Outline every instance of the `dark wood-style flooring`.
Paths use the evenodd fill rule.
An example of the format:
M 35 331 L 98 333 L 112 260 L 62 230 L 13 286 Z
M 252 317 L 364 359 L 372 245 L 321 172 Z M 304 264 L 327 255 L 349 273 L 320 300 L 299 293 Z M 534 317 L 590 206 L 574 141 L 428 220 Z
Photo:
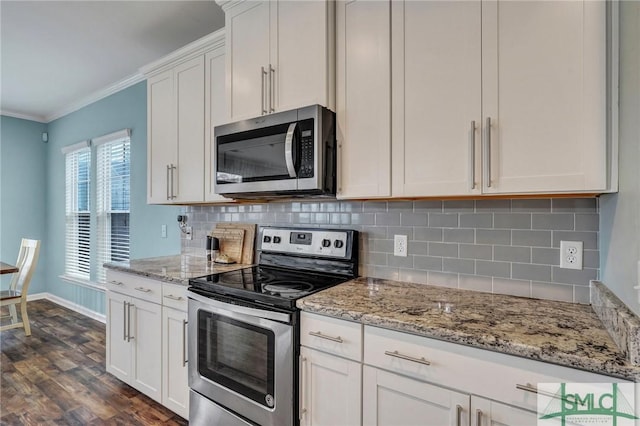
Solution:
M 185 420 L 111 375 L 105 371 L 105 325 L 46 300 L 28 302 L 28 312 L 31 322 L 32 336 L 26 337 L 22 328 L 0 332 L 0 425 L 187 425 Z

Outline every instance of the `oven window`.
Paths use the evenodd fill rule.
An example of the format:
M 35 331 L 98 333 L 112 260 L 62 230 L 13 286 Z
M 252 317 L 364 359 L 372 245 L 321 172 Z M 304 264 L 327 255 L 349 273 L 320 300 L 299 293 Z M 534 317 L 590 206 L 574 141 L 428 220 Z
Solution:
M 257 402 L 263 406 L 270 407 L 267 400 L 271 402 L 275 399 L 274 390 L 274 361 L 275 341 L 273 331 L 248 324 L 209 312 L 199 310 L 198 315 L 198 370 L 200 375 Z

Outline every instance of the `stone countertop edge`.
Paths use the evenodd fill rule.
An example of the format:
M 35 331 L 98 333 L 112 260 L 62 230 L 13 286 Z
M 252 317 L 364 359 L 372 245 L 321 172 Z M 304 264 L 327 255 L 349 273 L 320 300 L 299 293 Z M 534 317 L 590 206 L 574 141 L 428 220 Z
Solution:
M 147 278 L 154 279 L 174 284 L 188 285 L 189 279 L 204 276 L 211 274 L 231 271 L 251 266 L 246 264 L 232 264 L 228 265 L 220 264 L 214 264 L 207 262 L 205 258 L 201 256 L 187 255 L 173 255 L 167 256 L 130 260 L 128 261 L 105 263 L 103 267 L 116 271 L 134 274 Z
M 610 336 L 591 306 L 571 303 L 487 293 L 443 287 L 361 277 L 297 300 L 297 307 L 304 311 L 441 340 L 577 369 L 640 383 L 640 366 L 632 365 Z

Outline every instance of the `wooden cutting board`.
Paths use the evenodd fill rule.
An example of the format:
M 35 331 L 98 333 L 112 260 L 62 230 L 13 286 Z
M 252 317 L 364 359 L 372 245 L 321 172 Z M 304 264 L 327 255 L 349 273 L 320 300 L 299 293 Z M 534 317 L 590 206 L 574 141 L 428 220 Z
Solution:
M 210 235 L 219 239 L 220 245 L 220 254 L 226 254 L 229 258 L 238 263 L 241 263 L 243 250 L 244 238 L 245 231 L 242 229 L 214 229 Z
M 219 229 L 229 230 L 240 229 L 244 230 L 244 241 L 242 255 L 242 261 L 239 263 L 246 264 L 252 264 L 254 260 L 256 228 L 256 224 L 240 223 L 231 223 L 225 222 L 225 223 L 216 223 L 216 230 Z

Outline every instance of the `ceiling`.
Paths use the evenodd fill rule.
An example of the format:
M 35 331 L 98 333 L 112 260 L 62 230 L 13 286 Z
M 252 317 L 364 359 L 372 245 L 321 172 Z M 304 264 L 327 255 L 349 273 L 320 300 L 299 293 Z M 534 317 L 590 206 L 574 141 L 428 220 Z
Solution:
M 3 114 L 47 122 L 73 111 L 109 93 L 109 89 L 121 88 L 141 79 L 138 68 L 224 26 L 224 12 L 213 0 L 197 1 L 16 1 L 0 0 L 0 110 Z

